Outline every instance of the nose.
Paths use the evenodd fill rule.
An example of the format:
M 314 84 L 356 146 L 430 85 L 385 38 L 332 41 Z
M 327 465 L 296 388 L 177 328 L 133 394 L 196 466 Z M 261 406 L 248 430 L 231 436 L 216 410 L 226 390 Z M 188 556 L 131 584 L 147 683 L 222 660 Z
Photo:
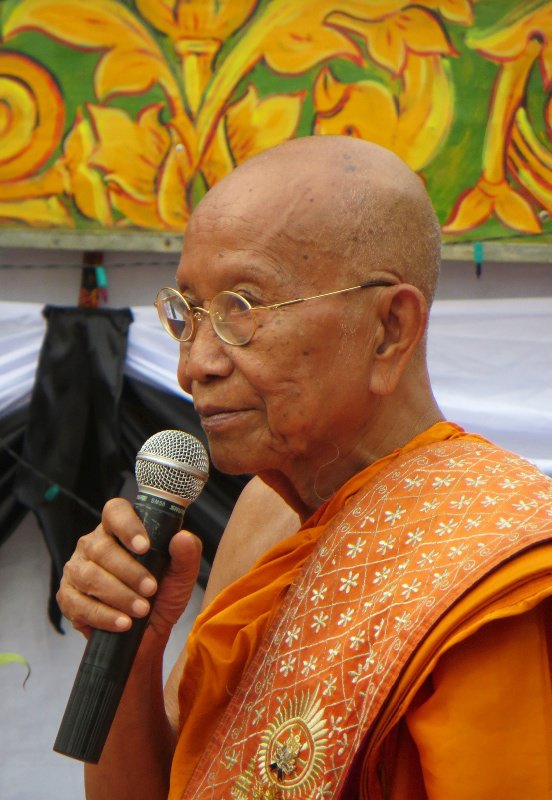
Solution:
M 232 373 L 233 365 L 228 353 L 228 348 L 214 332 L 208 312 L 203 309 L 198 309 L 194 318 L 195 325 L 194 336 L 190 342 L 181 342 L 178 367 L 178 379 L 181 386 L 187 393 L 192 393 L 192 386 L 194 382 L 204 383 L 215 378 L 223 378 Z

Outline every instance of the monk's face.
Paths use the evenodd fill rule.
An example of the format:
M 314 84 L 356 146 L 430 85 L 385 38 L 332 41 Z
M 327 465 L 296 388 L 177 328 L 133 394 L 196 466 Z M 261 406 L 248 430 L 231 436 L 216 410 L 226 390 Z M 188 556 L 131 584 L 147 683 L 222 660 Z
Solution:
M 314 478 L 322 467 L 354 450 L 359 434 L 369 422 L 369 386 L 371 354 L 374 348 L 374 304 L 380 289 L 367 289 L 275 310 L 256 312 L 257 328 L 252 340 L 244 346 L 231 346 L 217 338 L 207 317 L 197 325 L 194 342 L 181 344 L 179 380 L 183 388 L 191 393 L 209 442 L 212 460 L 220 470 L 232 473 L 280 471 L 294 484 Z M 230 200 L 208 204 L 191 221 L 186 232 L 183 255 L 176 275 L 180 290 L 191 304 L 209 308 L 209 301 L 220 291 L 231 290 L 245 296 L 253 306 L 270 304 L 344 288 L 355 284 L 348 275 L 339 273 L 324 247 L 320 255 L 300 221 L 302 204 L 291 207 L 242 197 L 238 191 Z

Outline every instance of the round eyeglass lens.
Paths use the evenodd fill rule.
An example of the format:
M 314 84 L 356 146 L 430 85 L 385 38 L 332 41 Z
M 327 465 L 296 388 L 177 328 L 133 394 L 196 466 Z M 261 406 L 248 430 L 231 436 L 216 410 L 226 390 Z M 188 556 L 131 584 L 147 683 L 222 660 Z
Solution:
M 226 291 L 220 293 L 213 298 L 210 305 L 209 312 L 214 330 L 220 338 L 228 344 L 237 345 L 245 345 L 250 341 L 255 331 L 255 321 L 248 301 L 234 292 Z
M 169 289 L 164 289 L 159 292 L 157 300 L 157 308 L 162 324 L 170 335 L 177 340 L 182 341 L 186 341 L 191 337 L 193 330 L 193 320 L 189 309 L 182 298 L 176 291 Z

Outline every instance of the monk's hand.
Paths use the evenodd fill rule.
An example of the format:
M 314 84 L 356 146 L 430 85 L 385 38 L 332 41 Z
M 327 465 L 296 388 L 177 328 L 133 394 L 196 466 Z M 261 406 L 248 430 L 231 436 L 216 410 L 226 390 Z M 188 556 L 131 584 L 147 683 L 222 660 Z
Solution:
M 93 628 L 116 632 L 129 630 L 133 618 L 145 617 L 151 610 L 151 599 L 155 594 L 155 605 L 151 614 L 150 623 L 161 635 L 167 635 L 186 607 L 198 575 L 202 543 L 193 534 L 183 531 L 176 534 L 171 541 L 169 550 L 171 558 L 170 565 L 159 587 L 154 577 L 130 553 L 145 554 L 150 546 L 145 528 L 129 502 L 119 498 L 109 501 L 104 507 L 101 524 L 92 532 L 80 538 L 74 553 L 65 566 L 57 597 L 61 611 L 76 629 L 88 636 Z

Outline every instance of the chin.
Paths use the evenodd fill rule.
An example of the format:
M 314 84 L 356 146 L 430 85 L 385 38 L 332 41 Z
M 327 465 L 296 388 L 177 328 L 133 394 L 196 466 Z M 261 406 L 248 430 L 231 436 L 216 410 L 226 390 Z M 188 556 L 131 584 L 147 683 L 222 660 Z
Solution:
M 210 445 L 209 449 L 210 451 L 211 462 L 214 467 L 221 472 L 231 475 L 250 474 L 256 473 L 256 469 L 252 465 L 251 459 L 243 457 L 243 444 L 241 455 L 220 447 Z
M 253 450 L 244 437 L 240 437 L 238 441 L 234 443 L 217 441 L 215 437 L 208 437 L 211 462 L 219 471 L 231 475 L 239 475 L 244 474 L 253 475 L 266 470 L 270 470 L 275 467 L 271 464 L 266 465 L 267 459 L 262 457 L 261 453 Z

